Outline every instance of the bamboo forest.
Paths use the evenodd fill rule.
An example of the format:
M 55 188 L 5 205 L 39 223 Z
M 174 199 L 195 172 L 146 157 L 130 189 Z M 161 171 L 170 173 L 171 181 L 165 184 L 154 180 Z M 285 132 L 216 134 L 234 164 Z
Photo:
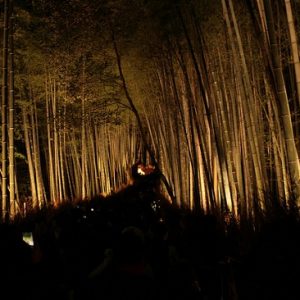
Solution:
M 1 87 L 0 242 L 0 299 L 43 300 L 158 300 L 162 299 L 207 300 L 299 300 L 300 248 L 300 0 L 0 0 Z
M 194 210 L 218 214 L 230 213 L 237 219 L 255 220 L 257 214 L 266 213 L 275 206 L 298 208 L 300 204 L 299 130 L 300 84 L 300 70 L 298 44 L 300 3 L 296 1 L 235 1 L 231 0 L 173 1 L 76 1 L 2 1 L 2 103 L 1 107 L 2 129 L 2 217 L 26 213 L 29 209 L 58 204 L 68 200 L 90 198 L 98 194 L 107 194 L 119 188 L 128 181 L 128 169 L 138 160 L 156 165 L 163 176 L 165 193 L 174 204 Z

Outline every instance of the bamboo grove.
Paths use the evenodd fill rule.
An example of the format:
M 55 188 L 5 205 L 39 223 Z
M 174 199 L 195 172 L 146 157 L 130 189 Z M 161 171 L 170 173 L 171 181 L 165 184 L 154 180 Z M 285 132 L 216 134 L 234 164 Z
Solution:
M 267 214 L 277 207 L 298 209 L 300 204 L 299 126 L 300 114 L 300 69 L 298 49 L 300 2 L 285 0 L 145 1 L 141 0 L 121 1 L 28 1 L 14 2 L 6 0 L 2 2 L 2 50 L 2 162 L 2 219 L 33 209 L 79 199 L 88 199 L 99 194 L 106 194 L 119 188 L 129 180 L 128 171 L 137 160 L 154 164 L 161 171 L 166 195 L 178 206 L 219 215 L 229 214 L 238 219 L 255 221 L 259 215 Z

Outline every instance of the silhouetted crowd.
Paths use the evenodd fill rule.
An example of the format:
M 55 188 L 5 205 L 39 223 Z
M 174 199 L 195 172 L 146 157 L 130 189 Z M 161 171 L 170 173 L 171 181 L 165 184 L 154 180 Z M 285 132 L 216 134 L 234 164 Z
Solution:
M 65 299 L 69 300 L 98 299 L 205 299 L 300 299 L 299 285 L 300 269 L 299 223 L 297 219 L 286 217 L 265 224 L 258 234 L 242 234 L 238 226 L 233 222 L 225 227 L 216 216 L 200 215 L 173 206 L 160 194 L 158 175 L 150 174 L 135 176 L 133 184 L 107 197 L 98 197 L 91 200 L 64 204 L 57 208 L 43 209 L 11 224 L 0 224 L 0 257 L 1 261 L 0 276 L 0 299 Z M 33 237 L 33 246 L 29 245 L 22 239 L 26 234 L 30 240 L 31 232 Z

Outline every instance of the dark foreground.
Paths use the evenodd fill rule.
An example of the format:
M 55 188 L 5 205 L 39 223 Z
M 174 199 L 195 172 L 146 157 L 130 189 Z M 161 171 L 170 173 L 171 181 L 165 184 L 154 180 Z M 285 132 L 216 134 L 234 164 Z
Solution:
M 144 186 L 133 185 L 120 192 L 105 198 L 101 198 L 74 204 L 66 204 L 58 209 L 49 209 L 40 211 L 13 225 L 1 225 L 0 235 L 1 275 L 1 299 L 75 299 L 212 299 L 300 299 L 300 223 L 296 218 L 284 213 L 264 222 L 255 234 L 249 229 L 245 229 L 241 232 L 233 222 L 225 227 L 213 216 L 197 215 L 172 207 L 154 192 Z M 33 232 L 34 246 L 29 246 L 22 241 L 22 232 Z

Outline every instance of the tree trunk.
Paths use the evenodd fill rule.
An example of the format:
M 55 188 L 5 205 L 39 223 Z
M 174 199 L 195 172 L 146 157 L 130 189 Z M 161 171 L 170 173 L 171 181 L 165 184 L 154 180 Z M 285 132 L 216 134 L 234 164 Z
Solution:
M 32 88 L 30 88 L 30 113 L 31 127 L 31 131 L 32 143 L 31 148 L 33 152 L 32 157 L 33 155 L 33 163 L 34 167 L 36 184 L 37 194 L 37 200 L 36 207 L 41 207 L 42 203 L 43 194 L 43 190 L 41 180 L 41 176 L 39 172 L 40 168 L 40 159 L 38 143 L 38 126 L 36 118 L 36 114 L 35 101 L 33 94 Z
M 231 0 L 228 0 L 229 8 L 231 15 L 234 27 L 234 31 L 236 36 L 241 62 L 242 81 L 246 100 L 241 102 L 244 107 L 244 115 L 246 123 L 248 139 L 251 140 L 250 144 L 250 148 L 256 179 L 257 192 L 261 209 L 264 209 L 265 192 L 267 188 L 265 178 L 266 178 L 264 170 L 263 170 L 261 161 L 262 159 L 259 154 L 260 145 L 257 138 L 258 133 L 255 124 L 256 115 L 255 117 L 251 104 L 254 102 L 254 97 L 248 69 L 246 61 L 240 33 L 237 22 L 232 2 Z M 226 11 L 226 5 L 224 1 L 222 1 L 224 11 Z M 228 22 L 227 20 L 227 25 L 229 30 L 231 30 Z
M 53 147 L 52 148 L 53 142 L 53 136 L 51 124 L 51 109 L 52 105 L 51 104 L 53 100 L 52 94 L 52 83 L 50 79 L 50 76 L 47 75 L 46 82 L 45 82 L 46 104 L 46 110 L 47 126 L 47 130 L 48 152 L 48 161 L 49 183 L 49 187 L 50 201 L 53 205 L 56 198 L 55 195 L 55 189 L 54 170 Z
M 87 148 L 86 141 L 86 129 L 85 120 L 86 122 L 85 113 L 85 79 L 86 81 L 85 74 L 85 67 L 86 69 L 85 62 L 85 57 L 83 57 L 82 76 L 82 93 L 81 100 L 82 118 L 81 123 L 82 121 L 81 128 L 81 137 L 82 141 L 81 146 L 81 168 L 82 188 L 82 199 L 85 199 L 87 195 L 86 186 L 86 158 L 87 160 L 86 153 L 87 151 L 86 146 Z

